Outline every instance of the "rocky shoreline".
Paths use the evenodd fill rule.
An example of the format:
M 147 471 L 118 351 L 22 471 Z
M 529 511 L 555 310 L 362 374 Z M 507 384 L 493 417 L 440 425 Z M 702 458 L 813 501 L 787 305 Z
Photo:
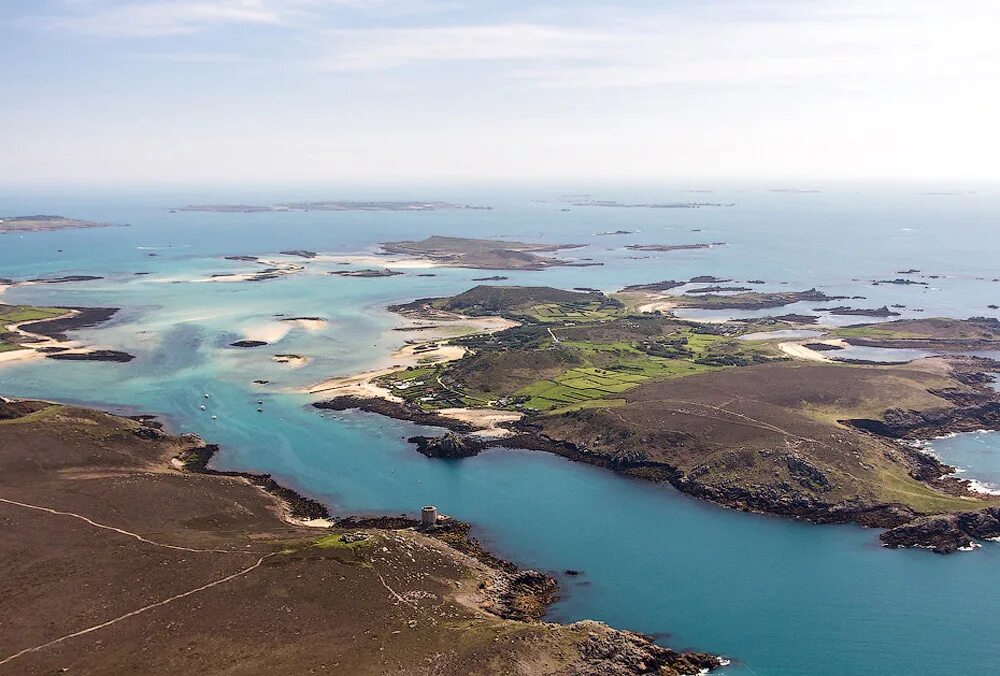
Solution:
M 65 332 L 86 328 L 90 328 L 109 320 L 120 310 L 116 308 L 90 307 L 82 307 L 66 306 L 65 309 L 75 311 L 72 316 L 30 322 L 30 329 L 32 333 L 44 336 L 60 341 L 69 340 Z
M 386 417 L 412 422 L 417 424 L 444 428 L 456 432 L 470 432 L 475 429 L 469 424 L 432 412 L 427 412 L 396 402 L 380 398 L 349 395 L 342 395 L 331 399 L 313 403 L 312 406 L 317 409 L 337 411 L 356 410 L 382 415 Z
M 177 458 L 186 470 L 202 474 L 217 476 L 242 478 L 281 500 L 287 507 L 290 517 L 301 520 L 330 519 L 331 515 L 327 507 L 320 502 L 304 496 L 276 482 L 271 475 L 238 471 L 229 471 L 210 469 L 208 465 L 212 458 L 219 450 L 219 446 L 214 443 L 204 445 L 195 445 L 181 452 Z M 143 434 L 164 434 L 155 428 L 147 427 L 141 428 Z
M 514 564 L 492 554 L 471 535 L 471 525 L 461 520 L 441 516 L 433 529 L 422 528 L 420 521 L 404 516 L 343 517 L 334 520 L 326 506 L 278 483 L 268 474 L 211 469 L 207 466 L 220 447 L 214 444 L 201 444 L 185 449 L 176 457 L 185 470 L 208 475 L 242 478 L 279 499 L 286 507 L 291 518 L 307 521 L 322 519 L 338 530 L 357 531 L 357 535 L 343 534 L 340 539 L 348 544 L 366 536 L 360 531 L 413 529 L 418 530 L 479 561 L 494 571 L 488 583 L 481 584 L 480 589 L 484 596 L 483 609 L 502 619 L 531 623 L 541 622 L 548 609 L 558 598 L 558 582 L 554 577 L 534 570 L 521 570 Z M 674 650 L 656 644 L 650 636 L 624 630 L 610 629 L 600 623 L 583 620 L 602 632 L 590 632 L 588 641 L 581 649 L 582 657 L 595 668 L 595 673 L 690 675 L 706 673 L 727 663 L 724 659 L 710 653 Z M 143 425 L 134 432 L 140 438 L 163 438 L 167 436 L 156 421 L 146 416 L 134 416 Z M 191 442 L 201 442 L 193 434 Z
M 980 511 L 925 516 L 904 505 L 861 501 L 828 502 L 802 495 L 789 496 L 765 485 L 706 485 L 669 464 L 629 458 L 612 459 L 565 440 L 551 438 L 525 421 L 511 424 L 512 435 L 494 439 L 468 435 L 468 425 L 434 413 L 418 411 L 404 404 L 373 398 L 340 397 L 313 404 L 316 408 L 338 410 L 356 409 L 431 426 L 446 427 L 450 432 L 438 437 L 416 436 L 409 439 L 420 453 L 430 458 L 451 459 L 471 457 L 489 448 L 504 447 L 550 452 L 565 458 L 609 469 L 630 477 L 659 482 L 667 482 L 683 493 L 740 511 L 774 515 L 822 524 L 856 524 L 864 527 L 889 529 L 879 537 L 887 547 L 924 547 L 939 553 L 949 553 L 970 548 L 975 540 L 1000 537 L 1000 508 L 992 507 Z M 1000 429 L 1000 401 L 988 401 L 954 409 L 922 413 L 890 409 L 884 421 L 864 420 L 843 421 L 861 431 L 898 440 L 928 438 L 950 433 L 983 429 Z M 953 476 L 955 469 L 913 446 L 901 445 L 898 451 L 913 477 L 951 494 L 962 494 L 968 491 L 967 482 Z M 823 473 L 804 459 L 789 456 L 789 466 L 807 480 L 822 481 Z

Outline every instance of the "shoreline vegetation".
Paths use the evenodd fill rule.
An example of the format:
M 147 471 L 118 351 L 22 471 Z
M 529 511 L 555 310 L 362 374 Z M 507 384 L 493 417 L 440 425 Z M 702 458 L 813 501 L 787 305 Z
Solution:
M 313 403 L 320 410 L 360 409 L 449 430 L 443 437 L 410 439 L 429 457 L 467 457 L 493 445 L 542 450 L 649 480 L 670 483 L 683 492 L 728 507 L 825 523 L 850 523 L 888 529 L 880 538 L 886 546 L 918 546 L 944 553 L 973 548 L 978 541 L 1000 536 L 1000 501 L 954 475 L 955 470 L 905 442 L 957 431 L 1000 428 L 1000 398 L 989 385 L 998 362 L 960 355 L 964 350 L 1000 348 L 1000 322 L 986 318 L 906 320 L 832 328 L 774 318 L 709 323 L 680 320 L 650 299 L 662 297 L 660 291 L 629 291 L 616 295 L 539 287 L 479 286 L 452 297 L 424 299 L 388 308 L 412 321 L 437 322 L 443 317 L 492 318 L 517 323 L 507 329 L 424 343 L 434 350 L 448 344 L 462 351 L 448 359 L 420 364 L 411 362 L 334 380 L 309 392 L 337 396 Z M 933 347 L 943 356 L 892 365 L 838 362 L 827 356 L 848 345 L 872 347 Z M 737 303 L 775 309 L 800 300 L 836 300 L 812 288 L 801 293 L 737 292 Z M 762 332 L 807 329 L 810 336 L 797 340 L 756 338 Z
M 292 672 L 329 663 L 344 673 L 378 673 L 434 667 L 435 673 L 464 674 L 486 666 L 490 672 L 535 673 L 524 665 L 541 660 L 562 674 L 699 674 L 727 663 L 711 654 L 662 648 L 649 637 L 591 621 L 563 625 L 539 621 L 558 594 L 555 578 L 497 559 L 469 535 L 469 524 L 443 516 L 429 530 L 410 517 L 332 517 L 324 505 L 275 482 L 269 475 L 215 470 L 208 466 L 218 448 L 193 435 L 171 436 L 150 416 L 123 417 L 77 407 L 0 397 L 0 509 L 8 536 L 0 545 L 13 565 L 0 583 L 0 604 L 6 616 L 22 618 L 0 638 L 0 662 L 31 672 L 58 670 L 71 653 L 75 669 L 138 669 L 155 671 L 220 670 L 234 663 Z M 116 570 L 145 581 L 121 588 L 112 601 L 103 590 L 121 587 Z M 186 651 L 171 650 L 175 626 L 184 626 Z M 47 590 L 45 595 L 21 594 L 26 585 Z

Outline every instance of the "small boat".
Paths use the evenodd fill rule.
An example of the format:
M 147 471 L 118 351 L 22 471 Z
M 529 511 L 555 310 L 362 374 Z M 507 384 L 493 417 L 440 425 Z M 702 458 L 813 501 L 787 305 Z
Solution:
M 258 405 L 259 404 L 263 404 L 264 403 L 263 400 L 257 400 Z
M 201 405 L 200 408 L 200 410 L 204 411 L 206 410 L 206 406 L 205 405 Z
M 204 396 L 204 398 L 208 399 L 211 396 L 207 393 L 205 393 Z
M 218 417 L 217 415 L 213 415 L 212 414 L 211 419 L 216 420 L 218 419 Z
M 259 407 L 257 408 L 257 412 L 263 412 L 263 408 Z

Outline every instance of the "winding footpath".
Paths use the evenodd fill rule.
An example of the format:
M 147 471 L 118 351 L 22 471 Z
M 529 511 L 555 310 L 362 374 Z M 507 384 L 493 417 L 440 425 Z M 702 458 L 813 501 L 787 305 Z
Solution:
M 0 666 L 5 665 L 25 655 L 40 651 L 66 641 L 110 626 L 127 619 L 228 582 L 248 574 L 260 567 L 266 560 L 277 553 L 273 552 L 258 558 L 256 562 L 249 566 L 233 573 L 200 586 L 144 606 L 101 623 L 59 637 L 39 645 L 24 649 L 0 659 Z M 76 513 L 62 511 L 0 497 L 0 503 L 7 504 L 27 509 L 78 519 L 94 527 L 127 536 L 149 545 L 174 550 L 199 553 L 230 554 L 252 556 L 256 553 L 235 550 L 203 549 L 180 546 L 154 541 L 136 533 L 97 522 L 85 516 Z

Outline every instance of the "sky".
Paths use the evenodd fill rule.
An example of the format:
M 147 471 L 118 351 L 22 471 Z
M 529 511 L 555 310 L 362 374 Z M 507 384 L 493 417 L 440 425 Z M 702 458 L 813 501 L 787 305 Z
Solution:
M 300 181 L 587 181 L 843 180 L 1000 181 L 1000 86 L 1000 3 L 996 0 L 799 0 L 702 0 L 530 2 L 519 0 L 0 0 L 0 184 L 289 183 Z

